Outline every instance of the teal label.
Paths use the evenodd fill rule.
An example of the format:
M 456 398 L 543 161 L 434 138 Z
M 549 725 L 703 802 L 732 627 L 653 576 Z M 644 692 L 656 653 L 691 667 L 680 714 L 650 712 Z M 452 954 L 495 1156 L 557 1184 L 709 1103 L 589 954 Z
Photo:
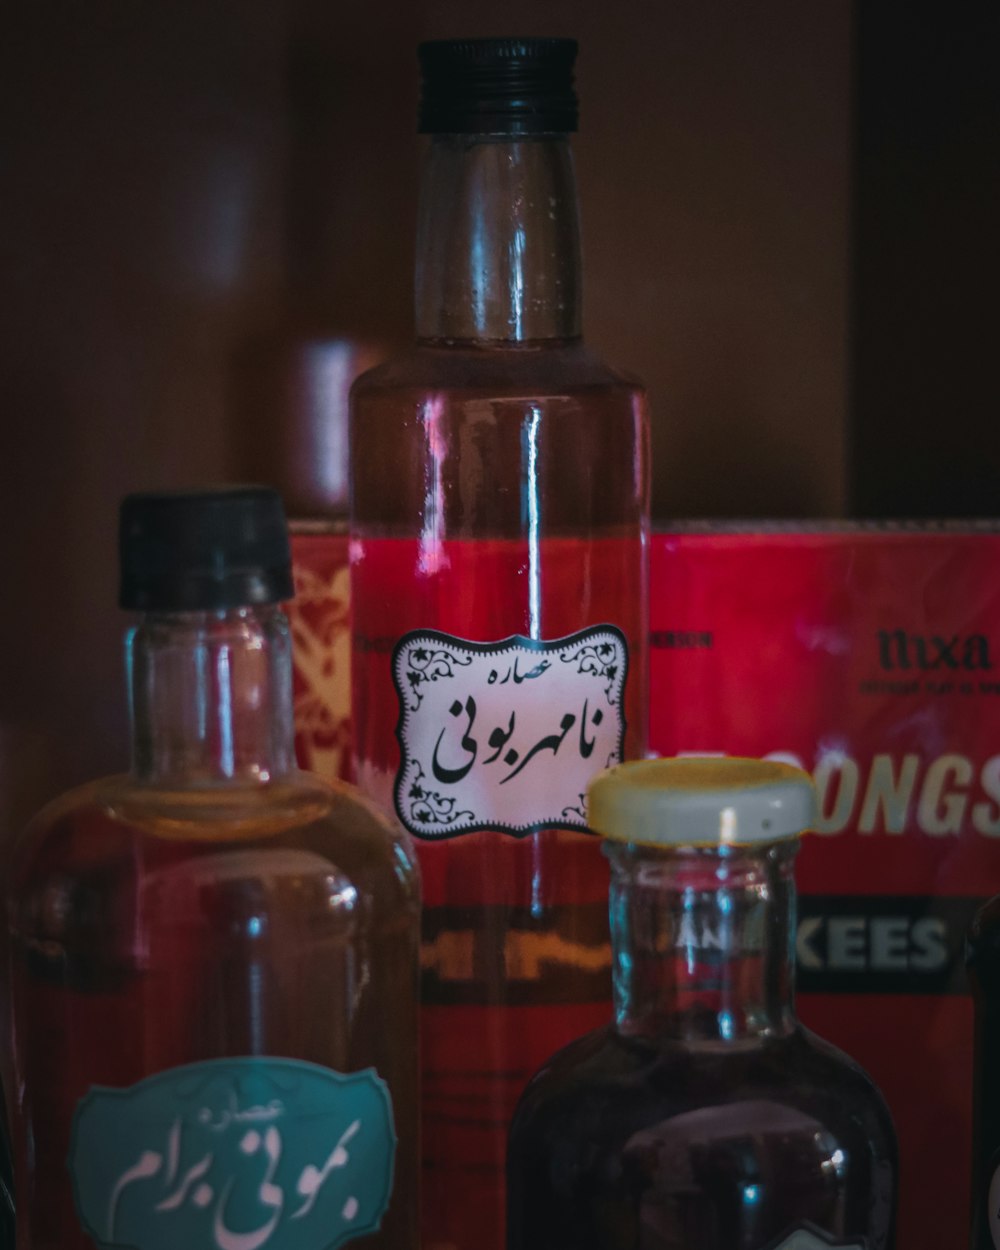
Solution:
M 396 1139 L 389 1090 L 373 1068 L 346 1075 L 309 1063 L 286 1059 L 242 1058 L 209 1061 L 165 1071 L 125 1089 L 93 1087 L 78 1105 L 74 1118 L 69 1164 L 80 1222 L 98 1246 L 148 1250 L 176 1250 L 180 1247 L 217 1250 L 330 1250 L 378 1228 L 391 1194 Z

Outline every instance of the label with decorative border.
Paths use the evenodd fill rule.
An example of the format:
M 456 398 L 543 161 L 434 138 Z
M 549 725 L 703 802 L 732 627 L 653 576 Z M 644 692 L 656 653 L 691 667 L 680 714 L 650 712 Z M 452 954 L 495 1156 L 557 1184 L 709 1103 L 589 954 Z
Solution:
M 80 1102 L 74 1115 L 69 1164 L 79 1219 L 99 1247 L 128 1247 L 132 1250 L 174 1250 L 184 1245 L 216 1250 L 330 1250 L 378 1229 L 391 1195 L 396 1141 L 389 1090 L 373 1068 L 346 1075 L 299 1060 L 250 1057 L 207 1061 L 164 1071 L 126 1088 L 93 1087 Z
M 625 729 L 623 698 L 628 665 L 626 638 L 616 626 L 604 624 L 549 642 L 516 635 L 493 643 L 470 642 L 435 630 L 412 631 L 401 638 L 393 652 L 392 673 L 401 711 L 396 731 L 402 757 L 395 785 L 395 808 L 404 827 L 416 837 L 434 840 L 492 828 L 522 837 L 541 828 L 586 829 L 584 802 L 587 784 L 597 772 L 622 761 Z

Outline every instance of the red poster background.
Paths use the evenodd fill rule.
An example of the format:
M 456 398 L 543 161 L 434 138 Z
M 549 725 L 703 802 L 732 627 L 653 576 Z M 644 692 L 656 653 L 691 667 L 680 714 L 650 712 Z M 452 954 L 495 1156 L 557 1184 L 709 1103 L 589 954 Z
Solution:
M 651 564 L 651 749 L 663 755 L 685 752 L 794 756 L 811 772 L 824 760 L 823 806 L 827 831 L 805 838 L 797 870 L 803 914 L 817 908 L 836 918 L 813 922 L 805 949 L 811 970 L 803 976 L 801 930 L 799 1012 L 805 1023 L 849 1053 L 868 1070 L 888 1099 L 899 1134 L 901 1171 L 899 1245 L 907 1250 L 942 1250 L 967 1244 L 972 1093 L 972 1008 L 961 962 L 962 930 L 976 902 L 1000 889 L 1000 533 L 905 528 L 883 530 L 674 533 L 655 536 Z M 923 916 L 937 911 L 951 917 L 947 960 L 940 943 L 920 948 L 920 930 L 898 915 Z M 925 976 L 928 955 L 937 970 Z

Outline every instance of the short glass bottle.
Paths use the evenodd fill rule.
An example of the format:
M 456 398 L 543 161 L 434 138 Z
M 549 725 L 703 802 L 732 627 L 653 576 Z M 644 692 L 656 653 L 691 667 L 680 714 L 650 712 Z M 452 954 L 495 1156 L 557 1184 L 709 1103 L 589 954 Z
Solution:
M 890 1115 L 877 1089 L 857 1064 L 798 1024 L 793 1003 L 794 889 L 792 866 L 800 833 L 812 824 L 813 792 L 808 775 L 782 764 L 733 759 L 640 761 L 607 771 L 590 786 L 588 808 L 591 825 L 604 836 L 612 868 L 611 921 L 615 979 L 615 1022 L 561 1050 L 535 1077 L 522 1099 L 511 1129 L 508 1165 L 508 1247 L 513 1250 L 815 1250 L 830 1246 L 883 1250 L 894 1244 L 896 1145 Z
M 4 880 L 12 1074 L 7 1091 L 14 1159 L 18 1250 L 87 1250 L 95 1244 L 161 1250 L 187 1245 L 223 1250 L 317 1250 L 367 1234 L 372 1247 L 416 1247 L 418 879 L 408 841 L 348 787 L 333 788 L 294 768 L 290 636 L 279 602 L 291 592 L 287 531 L 279 497 L 272 491 L 244 488 L 220 492 L 129 497 L 121 513 L 122 605 L 142 612 L 126 646 L 133 726 L 133 771 L 75 790 L 42 810 L 14 846 Z

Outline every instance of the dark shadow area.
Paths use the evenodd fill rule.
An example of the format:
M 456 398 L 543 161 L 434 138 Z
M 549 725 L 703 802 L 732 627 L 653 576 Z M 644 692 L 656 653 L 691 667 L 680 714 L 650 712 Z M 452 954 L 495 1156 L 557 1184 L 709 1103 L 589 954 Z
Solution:
M 860 516 L 979 517 L 1000 515 L 1000 402 L 997 294 L 1000 272 L 997 222 L 1000 217 L 1000 74 L 996 57 L 1000 41 L 1000 7 L 986 3 L 940 6 L 864 3 L 856 5 L 856 64 L 853 335 L 853 387 L 849 436 L 850 496 L 853 513 Z

